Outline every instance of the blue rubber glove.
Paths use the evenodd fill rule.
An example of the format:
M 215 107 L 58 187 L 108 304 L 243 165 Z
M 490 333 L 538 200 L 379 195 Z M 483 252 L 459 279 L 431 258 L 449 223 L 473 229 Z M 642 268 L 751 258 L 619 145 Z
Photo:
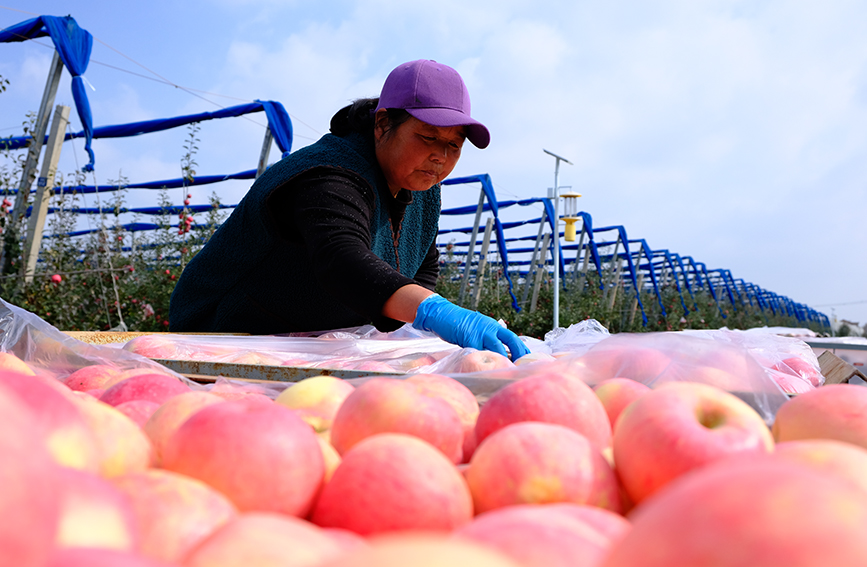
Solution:
M 457 306 L 435 293 L 422 301 L 418 308 L 412 326 L 417 329 L 432 332 L 444 340 L 462 347 L 470 347 L 480 350 L 489 350 L 509 357 L 505 347 L 508 346 L 513 361 L 529 353 L 529 350 L 516 334 L 503 327 L 491 317 Z

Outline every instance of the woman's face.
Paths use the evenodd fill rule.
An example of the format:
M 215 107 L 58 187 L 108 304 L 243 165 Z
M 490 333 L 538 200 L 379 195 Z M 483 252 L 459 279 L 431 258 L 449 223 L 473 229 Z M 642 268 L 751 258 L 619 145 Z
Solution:
M 446 178 L 454 168 L 460 156 L 465 137 L 465 130 L 464 126 L 448 127 L 436 127 L 412 117 L 396 128 L 389 128 L 386 110 L 380 110 L 375 117 L 375 149 L 378 162 L 383 171 L 391 193 L 395 196 L 401 188 L 413 191 L 424 191 Z

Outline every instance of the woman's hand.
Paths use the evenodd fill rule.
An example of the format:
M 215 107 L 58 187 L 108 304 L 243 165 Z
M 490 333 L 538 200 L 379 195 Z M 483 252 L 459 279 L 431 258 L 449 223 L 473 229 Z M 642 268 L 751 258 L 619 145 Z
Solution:
M 516 334 L 502 326 L 491 317 L 455 305 L 438 295 L 432 293 L 419 304 L 415 318 L 412 323 L 414 328 L 432 332 L 444 340 L 463 347 L 470 347 L 480 350 L 489 350 L 507 356 L 507 346 L 514 361 L 530 352 Z

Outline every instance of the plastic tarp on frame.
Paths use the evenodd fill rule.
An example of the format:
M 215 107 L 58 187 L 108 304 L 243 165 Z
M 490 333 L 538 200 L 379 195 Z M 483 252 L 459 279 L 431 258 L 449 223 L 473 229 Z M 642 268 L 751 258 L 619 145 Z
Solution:
M 290 118 L 282 104 L 276 101 L 258 101 L 230 107 L 216 111 L 199 113 L 175 117 L 99 127 L 92 130 L 92 138 L 114 138 L 129 137 L 166 130 L 189 124 L 216 119 L 236 117 L 252 113 L 264 111 L 276 144 L 284 157 L 290 153 L 293 139 L 293 131 Z M 168 188 L 192 185 L 189 180 L 176 179 L 124 185 L 128 188 Z M 231 179 L 243 179 L 255 177 L 255 169 L 234 174 L 203 176 L 198 180 L 199 184 L 211 183 Z M 118 190 L 121 187 L 108 185 L 99 187 L 86 186 L 58 188 L 55 191 L 88 193 Z M 0 142 L 11 150 L 26 147 L 31 137 L 13 137 Z M 65 134 L 65 141 L 86 136 L 86 131 Z
M 91 146 L 93 134 L 93 119 L 82 76 L 86 70 L 89 63 L 93 40 L 90 33 L 80 28 L 72 17 L 39 16 L 0 31 L 0 43 L 19 42 L 46 36 L 50 36 L 61 60 L 72 75 L 71 90 L 78 114 L 84 129 L 85 147 L 89 157 L 89 163 L 84 166 L 84 171 L 93 171 L 95 156 Z
M 502 224 L 498 216 L 498 205 L 496 196 L 489 174 L 482 174 L 452 179 L 447 179 L 442 182 L 443 185 L 450 185 L 479 182 L 484 193 L 494 219 L 494 226 L 496 234 L 497 248 L 504 268 L 503 274 L 507 281 L 513 308 L 518 312 L 521 311 L 513 291 L 513 285 L 508 270 L 509 263 L 507 249 L 504 242 L 505 240 Z

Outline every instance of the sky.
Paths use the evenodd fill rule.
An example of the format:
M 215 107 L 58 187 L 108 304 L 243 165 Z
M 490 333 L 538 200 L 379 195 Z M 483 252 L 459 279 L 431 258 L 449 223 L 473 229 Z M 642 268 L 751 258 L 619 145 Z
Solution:
M 201 0 L 131 2 L 26 0 L 0 0 L 0 29 L 39 15 L 71 16 L 95 37 L 87 78 L 95 126 L 204 112 L 259 99 L 280 101 L 291 115 L 295 150 L 325 135 L 333 112 L 358 97 L 377 96 L 387 73 L 401 62 L 423 58 L 451 65 L 461 73 L 471 95 L 473 116 L 491 129 L 492 143 L 485 151 L 467 145 L 452 177 L 489 173 L 500 201 L 545 196 L 554 183 L 554 152 L 573 163 L 560 165 L 558 184 L 580 193 L 579 209 L 590 214 L 596 227 L 623 225 L 630 239 L 645 239 L 652 249 L 679 253 L 841 320 L 867 324 L 867 30 L 867 3 L 856 0 L 606 0 L 443 0 L 434 4 L 401 0 Z M 95 140 L 96 170 L 87 184 L 104 184 L 120 178 L 143 182 L 179 177 L 188 129 L 118 140 Z M 0 75 L 11 83 L 0 96 L 0 136 L 19 135 L 27 113 L 38 109 L 53 51 L 49 38 L 0 46 Z M 195 157 L 198 175 L 231 173 L 256 167 L 266 120 L 261 113 L 201 124 Z M 230 182 L 191 189 L 194 205 L 216 192 L 223 203 L 238 203 L 250 182 Z M 444 187 L 443 207 L 477 204 L 479 185 Z M 82 142 L 65 143 L 59 171 L 72 172 L 87 162 Z M 539 217 L 540 206 L 503 209 L 503 221 Z M 127 191 L 128 206 L 157 205 L 155 191 Z M 55 104 L 73 104 L 65 71 Z M 444 219 L 443 226 L 471 225 L 471 218 Z M 72 129 L 82 129 L 73 111 Z M 182 189 L 170 194 L 179 205 Z M 269 161 L 280 159 L 275 146 Z M 83 205 L 97 206 L 91 195 Z

